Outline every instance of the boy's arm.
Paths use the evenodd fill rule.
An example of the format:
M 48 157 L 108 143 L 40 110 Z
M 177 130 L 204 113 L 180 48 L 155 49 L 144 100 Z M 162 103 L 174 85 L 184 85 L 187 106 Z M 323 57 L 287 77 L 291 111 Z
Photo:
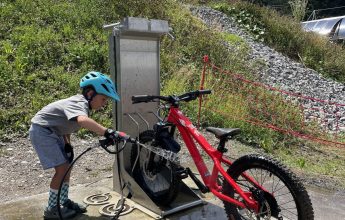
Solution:
M 86 116 L 77 116 L 76 119 L 79 125 L 84 128 L 94 132 L 99 135 L 104 135 L 107 128 L 106 128 L 99 124 L 97 122 L 90 118 Z

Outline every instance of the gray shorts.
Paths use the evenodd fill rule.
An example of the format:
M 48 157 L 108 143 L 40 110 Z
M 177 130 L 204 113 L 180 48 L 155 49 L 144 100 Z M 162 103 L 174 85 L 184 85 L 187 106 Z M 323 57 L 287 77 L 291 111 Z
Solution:
M 58 135 L 54 132 L 48 128 L 46 128 L 36 124 L 32 124 L 29 130 L 29 136 L 32 144 L 38 156 L 43 169 L 47 169 L 52 168 L 58 166 L 67 162 L 67 156 L 64 150 L 64 141 L 63 137 Z

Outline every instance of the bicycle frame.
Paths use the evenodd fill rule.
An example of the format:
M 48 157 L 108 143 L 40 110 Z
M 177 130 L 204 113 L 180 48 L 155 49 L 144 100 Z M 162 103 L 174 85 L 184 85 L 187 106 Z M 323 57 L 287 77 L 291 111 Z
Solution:
M 230 177 L 222 166 L 224 164 L 230 165 L 233 163 L 231 161 L 223 157 L 223 153 L 220 152 L 211 146 L 195 127 L 189 119 L 180 111 L 178 107 L 170 106 L 169 113 L 167 118 L 167 122 L 172 123 L 177 127 L 188 149 L 199 172 L 201 176 L 204 183 L 212 193 L 220 199 L 236 205 L 243 208 L 248 208 L 254 210 L 257 214 L 259 210 L 259 205 L 257 201 L 253 199 L 251 192 L 244 192 L 236 182 Z M 222 191 L 222 186 L 219 186 L 217 182 L 218 174 L 220 173 L 236 192 L 243 198 L 244 202 L 235 199 L 223 194 Z M 204 161 L 201 156 L 199 151 L 195 143 L 195 141 L 199 144 L 206 153 L 210 156 L 214 163 L 212 170 L 212 173 L 210 173 Z M 268 192 L 263 187 L 256 182 L 253 178 L 243 173 L 242 176 L 252 183 L 256 187 L 262 190 Z

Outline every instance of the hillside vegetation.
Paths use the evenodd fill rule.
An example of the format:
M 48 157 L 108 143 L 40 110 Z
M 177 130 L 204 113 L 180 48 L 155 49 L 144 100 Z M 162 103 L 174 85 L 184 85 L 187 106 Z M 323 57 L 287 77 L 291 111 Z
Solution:
M 176 40 L 172 42 L 169 38 L 162 40 L 161 65 L 163 80 L 177 71 L 180 67 L 194 62 L 200 65 L 203 54 L 209 54 L 217 63 L 226 64 L 238 62 L 240 67 L 242 61 L 222 50 L 221 36 L 208 30 L 175 1 L 168 0 L 164 1 L 154 0 L 141 2 L 135 1 L 89 1 L 85 0 L 69 1 L 38 0 L 32 1 L 19 0 L 14 2 L 9 0 L 1 3 L 0 49 L 0 97 L 2 101 L 0 110 L 1 136 L 5 137 L 11 134 L 26 134 L 33 115 L 45 105 L 53 101 L 79 92 L 78 83 L 81 76 L 92 69 L 109 73 L 107 32 L 102 29 L 102 25 L 119 21 L 124 17 L 129 16 L 162 19 L 168 20 L 173 29 Z M 98 118 L 104 123 L 111 124 L 107 118 Z
M 214 63 L 237 73 L 244 74 L 247 78 L 254 79 L 254 72 L 263 65 L 260 61 L 246 59 L 249 50 L 245 42 L 235 35 L 221 33 L 216 30 L 211 30 L 191 15 L 187 8 L 180 1 L 170 0 L 151 0 L 147 1 L 123 0 L 116 1 L 104 0 L 93 1 L 85 0 L 66 1 L 44 0 L 29 1 L 25 0 L 12 1 L 7 0 L 0 2 L 0 97 L 2 101 L 0 105 L 0 139 L 7 140 L 14 136 L 27 135 L 30 120 L 37 111 L 50 102 L 73 95 L 79 91 L 79 78 L 91 69 L 109 74 L 108 53 L 108 32 L 103 29 L 103 25 L 120 21 L 123 17 L 130 16 L 168 20 L 169 24 L 173 28 L 174 41 L 167 37 L 162 37 L 161 48 L 161 64 L 162 94 L 180 93 L 199 87 L 203 55 L 208 54 Z M 249 31 L 265 42 L 295 59 L 301 58 L 304 63 L 312 68 L 323 71 L 326 75 L 342 80 L 345 72 L 343 53 L 338 46 L 328 48 L 326 41 L 311 34 L 306 34 L 295 30 L 297 23 L 292 23 L 285 17 L 280 18 L 278 14 L 249 4 L 237 3 L 230 5 L 217 3 L 212 6 L 242 20 L 248 24 Z M 231 127 L 239 127 L 244 131 L 240 139 L 245 142 L 263 148 L 269 153 L 277 154 L 292 166 L 304 169 L 311 160 L 301 157 L 297 160 L 293 153 L 297 146 L 311 145 L 292 137 L 246 123 L 238 119 L 257 114 L 251 110 L 246 102 L 247 91 L 240 91 L 235 84 L 229 87 L 230 80 L 225 76 L 208 77 L 207 84 L 215 93 L 209 97 L 208 106 L 215 106 L 232 115 L 230 119 L 204 108 L 202 121 L 203 125 Z M 111 126 L 110 104 L 104 114 L 93 114 L 93 118 L 107 126 Z M 332 155 L 324 163 L 331 169 L 314 171 L 327 175 L 333 175 L 334 167 Z M 195 122 L 197 116 L 196 102 L 183 108 Z M 273 112 L 278 116 L 284 113 L 295 115 L 295 110 L 288 105 L 282 105 L 284 112 Z M 338 175 L 345 176 L 344 169 L 337 169 Z M 250 91 L 262 95 L 266 91 Z M 195 5 L 197 1 L 184 1 Z M 224 49 L 225 45 L 231 45 L 230 49 Z M 277 105 L 281 105 L 281 100 L 277 99 Z M 284 19 L 284 25 L 277 19 Z M 320 164 L 313 163 L 313 168 Z M 336 53 L 339 58 L 331 54 Z M 265 94 L 269 97 L 273 94 Z

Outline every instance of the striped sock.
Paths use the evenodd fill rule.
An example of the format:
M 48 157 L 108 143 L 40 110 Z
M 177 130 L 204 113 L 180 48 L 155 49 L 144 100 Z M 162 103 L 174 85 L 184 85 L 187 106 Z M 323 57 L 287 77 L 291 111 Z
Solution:
M 47 207 L 49 210 L 56 206 L 57 204 L 57 198 L 58 190 L 57 190 L 50 188 L 49 195 L 48 203 Z
M 64 182 L 61 190 L 60 203 L 60 204 L 64 204 L 68 199 L 69 184 L 65 182 Z

